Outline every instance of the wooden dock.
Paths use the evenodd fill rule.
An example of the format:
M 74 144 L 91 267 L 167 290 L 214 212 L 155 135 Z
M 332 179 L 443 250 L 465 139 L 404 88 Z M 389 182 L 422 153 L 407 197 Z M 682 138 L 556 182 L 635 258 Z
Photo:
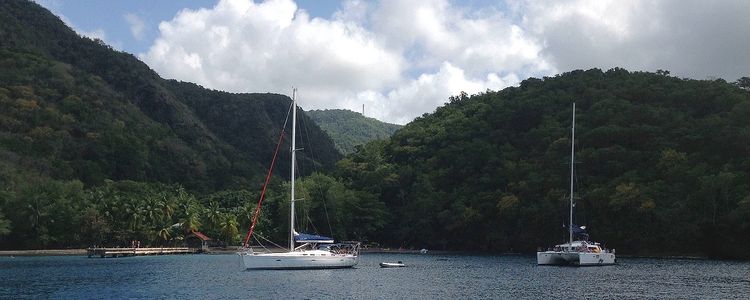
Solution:
M 85 249 L 89 258 L 95 257 L 99 257 L 103 258 L 108 257 L 141 256 L 148 255 L 162 255 L 185 254 L 193 254 L 203 252 L 198 248 L 179 247 L 159 248 L 91 248 Z

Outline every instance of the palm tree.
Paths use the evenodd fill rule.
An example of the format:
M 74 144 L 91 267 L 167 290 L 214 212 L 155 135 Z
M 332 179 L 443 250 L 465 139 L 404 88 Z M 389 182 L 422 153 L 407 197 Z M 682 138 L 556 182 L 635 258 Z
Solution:
M 160 199 L 157 204 L 161 210 L 166 220 L 171 220 L 173 214 L 177 205 L 176 201 L 173 197 L 169 197 L 163 193 L 162 192 Z
M 157 231 L 157 237 L 163 241 L 166 242 L 170 240 L 171 240 L 171 225 L 167 225 L 167 226 Z
M 206 218 L 208 222 L 208 227 L 212 232 L 217 231 L 217 233 L 220 226 L 223 219 L 223 215 L 220 210 L 219 204 L 215 201 L 209 202 L 209 206 L 206 210 Z
M 129 229 L 138 232 L 142 224 L 144 218 L 142 214 L 143 214 L 143 210 L 137 201 L 134 200 L 130 202 L 126 202 L 125 206 L 126 208 L 126 212 L 129 216 Z
M 200 221 L 200 217 L 196 210 L 190 206 L 185 213 L 185 216 L 181 220 L 182 226 L 186 233 L 187 232 L 197 231 L 201 225 L 202 225 Z
M 256 207 L 256 204 L 248 202 L 243 206 L 240 209 L 239 216 L 240 214 L 240 219 L 238 220 L 243 227 L 249 227 L 251 224 L 253 215 L 254 215 Z
M 220 224 L 220 229 L 222 234 L 226 239 L 227 243 L 229 244 L 233 243 L 238 233 L 238 228 L 239 224 L 238 224 L 236 216 L 231 214 L 223 214 Z
M 161 223 L 162 219 L 162 209 L 159 205 L 157 200 L 152 196 L 147 196 L 144 205 L 143 209 L 145 220 L 149 224 L 151 228 L 157 224 Z

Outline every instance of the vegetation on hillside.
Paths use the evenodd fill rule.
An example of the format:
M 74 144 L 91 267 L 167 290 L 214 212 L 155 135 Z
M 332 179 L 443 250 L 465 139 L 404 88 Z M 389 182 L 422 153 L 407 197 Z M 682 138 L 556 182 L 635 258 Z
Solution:
M 223 237 L 216 221 L 208 212 L 216 195 L 233 195 L 235 202 L 220 201 L 222 213 L 231 213 L 241 226 L 246 226 L 238 209 L 258 199 L 246 190 L 259 190 L 291 102 L 288 97 L 274 94 L 236 94 L 207 90 L 193 84 L 164 80 L 132 55 L 115 51 L 101 41 L 80 37 L 52 14 L 31 1 L 9 0 L 0 3 L 0 119 L 0 247 L 9 248 L 85 246 L 99 237 L 97 244 L 116 244 L 137 238 L 153 244 L 175 242 L 185 234 L 165 240 L 155 239 L 152 233 L 179 222 L 180 215 L 195 212 L 200 216 L 200 229 L 230 243 L 238 238 L 234 235 Z M 299 152 L 301 173 L 307 174 L 332 168 L 340 156 L 329 137 L 302 113 L 301 125 L 309 138 L 298 142 L 300 146 L 315 152 Z M 171 197 L 182 208 L 169 217 L 153 217 L 154 203 Z M 288 151 L 284 151 L 277 168 L 282 175 L 289 172 Z M 98 225 L 86 232 L 80 231 L 89 215 L 94 216 Z M 107 186 L 118 191 L 99 197 L 100 191 Z
M 349 180 L 352 188 L 377 193 L 393 215 L 379 239 L 395 245 L 432 248 L 530 252 L 540 246 L 551 246 L 566 239 L 568 168 L 570 145 L 571 103 L 577 103 L 576 140 L 576 224 L 587 225 L 592 238 L 628 254 L 689 254 L 725 257 L 748 257 L 746 250 L 750 245 L 750 135 L 750 93 L 738 84 L 730 84 L 720 80 L 689 80 L 658 74 L 613 69 L 605 72 L 593 70 L 575 71 L 549 78 L 524 80 L 519 86 L 473 96 L 452 97 L 447 105 L 406 125 L 387 142 L 373 142 L 339 162 L 338 175 Z
M 333 109 L 329 110 L 312 110 L 307 113 L 322 129 L 330 135 L 339 151 L 344 154 L 349 154 L 354 152 L 356 147 L 376 139 L 385 139 L 389 137 L 398 129 L 403 126 L 399 125 L 382 122 L 373 118 L 366 117 L 361 114 L 352 111 L 339 109 Z
M 304 231 L 395 246 L 438 249 L 528 252 L 563 241 L 566 235 L 569 140 L 572 102 L 577 103 L 576 174 L 576 224 L 587 225 L 592 238 L 627 254 L 674 254 L 748 258 L 750 227 L 750 81 L 746 76 L 733 84 L 718 80 L 694 80 L 672 77 L 666 72 L 631 72 L 619 69 L 578 71 L 541 79 L 531 78 L 502 91 L 452 97 L 446 105 L 411 122 L 386 139 L 373 140 L 342 159 L 329 137 L 302 113 L 299 131 L 309 138 L 299 140 L 301 174 L 298 225 Z M 131 240 L 142 240 L 144 245 L 178 245 L 192 229 L 233 245 L 244 235 L 291 99 L 274 94 L 233 94 L 208 90 L 194 84 L 165 80 L 131 55 L 115 51 L 100 42 L 82 38 L 48 12 L 30 1 L 0 0 L 0 157 L 0 248 L 82 247 L 94 244 L 127 246 Z M 282 244 L 287 239 L 289 210 L 288 151 L 282 151 L 276 175 L 271 181 L 257 233 Z
M 53 170 L 61 174 L 52 176 L 61 179 L 80 179 L 87 185 L 102 183 L 104 179 L 121 180 L 152 181 L 183 184 L 189 189 L 204 192 L 230 188 L 242 188 L 261 179 L 291 100 L 286 96 L 266 94 L 233 94 L 203 89 L 197 85 L 164 80 L 132 55 L 115 51 L 100 41 L 80 37 L 53 15 L 32 2 L 13 0 L 0 3 L 0 52 L 4 70 L 0 87 L 8 109 L 3 111 L 4 119 L 11 126 L 5 128 L 6 138 L 21 139 L 36 127 L 42 126 L 36 133 L 42 135 L 49 126 L 56 140 L 45 140 L 60 153 L 36 153 L 44 147 L 20 155 L 63 161 L 67 163 L 52 162 L 53 168 L 79 168 L 86 171 Z M 340 157 L 331 140 L 317 126 L 311 125 L 309 129 L 317 156 L 306 160 L 330 169 Z M 11 148 L 11 152 L 18 154 L 20 148 Z M 288 164 L 279 167 L 288 169 Z

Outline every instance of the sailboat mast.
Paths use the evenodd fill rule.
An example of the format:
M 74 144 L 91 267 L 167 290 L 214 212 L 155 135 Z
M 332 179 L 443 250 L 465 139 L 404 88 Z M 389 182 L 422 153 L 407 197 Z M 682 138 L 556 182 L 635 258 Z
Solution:
M 569 244 L 572 248 L 573 234 L 573 222 L 574 192 L 574 153 L 575 131 L 575 102 L 573 102 L 572 126 L 571 143 L 571 151 L 570 174 L 570 208 L 569 231 Z
M 295 245 L 294 239 L 295 223 L 295 172 L 296 150 L 296 114 L 297 110 L 296 101 L 296 88 L 293 89 L 292 106 L 292 124 L 291 147 L 291 188 L 290 211 L 290 252 L 294 251 Z

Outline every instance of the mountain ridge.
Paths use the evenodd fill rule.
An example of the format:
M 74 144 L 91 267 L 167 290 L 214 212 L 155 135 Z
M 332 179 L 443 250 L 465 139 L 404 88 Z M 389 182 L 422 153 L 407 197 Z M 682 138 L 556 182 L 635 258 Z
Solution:
M 397 130 L 403 126 L 389 123 L 365 116 L 359 113 L 343 109 L 329 109 L 327 110 L 312 110 L 308 112 L 311 118 L 325 131 L 333 138 L 337 148 L 341 153 L 346 154 L 353 153 L 356 147 L 364 144 L 372 140 L 388 138 Z
M 62 63 L 76 72 L 91 74 L 117 95 L 113 97 L 127 105 L 135 105 L 141 113 L 177 139 L 168 151 L 178 151 L 190 158 L 188 165 L 175 162 L 169 168 L 175 171 L 182 168 L 196 175 L 181 179 L 161 177 L 156 179 L 167 182 L 181 182 L 192 188 L 207 190 L 232 186 L 241 186 L 257 180 L 264 172 L 265 165 L 282 125 L 277 120 L 284 120 L 278 112 L 286 112 L 291 100 L 287 96 L 263 94 L 236 94 L 198 89 L 195 85 L 162 79 L 145 64 L 129 54 L 116 51 L 100 41 L 81 37 L 50 13 L 36 4 L 30 2 L 13 0 L 0 3 L 0 25 L 0 49 Z M 231 133 L 208 118 L 245 117 L 226 113 L 220 116 L 202 114 L 207 106 L 217 101 L 232 102 L 235 108 L 245 107 L 244 112 L 261 112 L 246 120 L 226 120 L 254 128 L 255 132 L 233 127 Z M 328 137 L 316 127 L 310 130 L 319 142 L 315 148 L 320 152 L 316 157 L 322 167 L 330 168 L 339 157 Z M 34 82 L 21 80 L 5 82 L 7 87 L 22 84 L 33 87 Z M 59 97 L 64 98 L 69 88 L 57 85 Z M 111 174 L 112 179 L 140 179 Z M 238 130 L 247 137 L 233 137 Z M 150 149 L 146 155 L 152 155 L 158 149 Z M 280 169 L 288 168 L 287 164 L 281 163 Z M 194 97 L 190 99 L 184 98 L 187 93 Z M 158 174 L 160 170 L 155 170 L 149 174 Z M 86 88 L 73 86 L 80 91 Z M 311 164 L 313 160 L 303 155 Z

